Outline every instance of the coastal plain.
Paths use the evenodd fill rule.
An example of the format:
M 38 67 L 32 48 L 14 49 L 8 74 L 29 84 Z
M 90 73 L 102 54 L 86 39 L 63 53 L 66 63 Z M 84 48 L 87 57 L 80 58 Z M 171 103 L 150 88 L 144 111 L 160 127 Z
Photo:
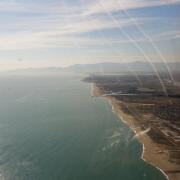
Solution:
M 128 124 L 131 129 L 135 132 L 134 138 L 138 138 L 143 145 L 144 148 L 142 158 L 149 163 L 162 171 L 169 180 L 180 180 L 180 88 L 179 84 L 180 76 L 177 72 L 173 77 L 177 78 L 173 81 L 167 74 L 163 73 L 160 78 L 155 75 L 148 74 L 135 76 L 133 75 L 92 75 L 84 79 L 87 82 L 93 83 L 93 96 L 100 97 L 104 97 L 108 99 L 112 105 L 114 111 L 121 120 Z

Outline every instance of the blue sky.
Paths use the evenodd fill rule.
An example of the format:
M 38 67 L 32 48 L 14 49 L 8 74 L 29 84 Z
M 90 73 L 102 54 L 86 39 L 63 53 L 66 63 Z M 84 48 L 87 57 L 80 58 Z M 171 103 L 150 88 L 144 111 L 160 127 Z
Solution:
M 180 0 L 0 0 L 0 7 L 0 70 L 34 67 L 61 66 L 67 66 L 72 64 L 81 63 L 118 62 L 141 61 L 150 61 L 154 62 L 159 61 L 165 62 L 180 61 Z

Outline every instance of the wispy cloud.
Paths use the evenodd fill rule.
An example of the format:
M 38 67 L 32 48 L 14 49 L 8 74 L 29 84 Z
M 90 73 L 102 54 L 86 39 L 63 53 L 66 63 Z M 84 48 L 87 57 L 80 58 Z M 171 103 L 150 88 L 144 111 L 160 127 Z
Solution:
M 146 31 L 154 42 L 176 40 L 180 39 L 180 32 L 178 28 L 179 26 L 177 22 L 178 17 L 169 17 L 168 21 L 162 19 L 162 17 L 152 17 L 148 15 L 142 17 L 142 14 L 138 14 L 139 9 L 164 6 L 180 5 L 180 0 L 76 0 L 72 1 L 60 0 L 45 1 L 41 0 L 37 1 L 3 0 L 0 3 L 0 21 L 1 25 L 0 32 L 0 51 L 6 51 L 7 53 L 11 50 L 25 50 L 45 48 L 47 49 L 56 48 L 86 48 L 98 50 L 98 48 L 106 50 L 110 47 L 112 48 L 121 47 L 126 52 L 127 44 L 131 45 L 132 42 L 127 38 L 122 35 L 120 30 L 123 29 L 138 43 L 148 43 L 148 40 L 139 32 L 134 23 L 124 12 L 136 9 L 135 16 L 133 18 L 138 25 L 145 31 Z M 115 18 L 116 24 L 111 17 Z M 129 52 L 128 55 L 132 53 L 133 52 Z M 159 27 L 156 26 L 158 23 Z
M 87 10 L 84 14 L 84 15 L 88 15 L 104 13 L 106 11 L 110 12 L 111 13 L 124 10 L 137 9 L 151 7 L 160 6 L 164 6 L 178 4 L 180 3 L 180 0 L 144 0 L 110 0 L 112 1 L 106 0 L 95 0 L 97 1 L 93 1 L 89 6 Z
M 50 19 L 43 20 L 37 21 L 38 22 L 34 21 L 33 22 L 29 21 L 29 23 L 25 22 L 25 19 L 22 20 L 22 22 L 17 22 L 15 26 L 9 28 L 11 32 L 8 33 L 6 32 L 0 34 L 0 49 L 10 49 L 39 48 L 48 47 L 48 46 L 52 47 L 52 43 L 55 42 L 54 46 L 64 47 L 64 45 L 66 46 L 68 42 L 72 41 L 81 42 L 84 38 L 86 42 L 87 41 L 87 37 L 83 38 L 84 37 L 78 37 L 84 33 L 88 33 L 110 29 L 118 28 L 117 27 L 117 25 L 110 21 L 105 19 L 92 19 L 88 20 L 77 17 L 72 19 L 74 20 L 66 22 L 66 20 L 59 22 L 56 20 L 54 21 Z M 126 27 L 131 25 L 131 23 L 127 20 L 125 19 L 121 21 L 120 26 L 122 27 Z M 44 24 L 47 24 L 47 26 L 44 27 Z M 91 38 L 88 39 L 92 42 Z M 15 30 L 15 32 L 12 31 Z
M 75 48 L 73 47 L 80 48 L 97 47 L 105 47 L 123 44 L 130 44 L 131 46 L 131 41 L 126 39 L 127 38 L 106 38 L 98 37 L 94 38 L 86 37 L 75 36 L 64 34 L 63 35 L 57 31 L 49 31 L 51 32 L 31 33 L 26 33 L 24 34 L 20 33 L 13 36 L 9 36 L 1 37 L 0 46 L 0 50 L 14 50 L 27 49 L 48 48 Z M 154 42 L 167 41 L 171 40 L 180 39 L 180 31 L 169 31 L 161 33 L 152 35 L 151 37 Z M 143 37 L 138 37 L 133 39 L 135 40 L 134 41 L 141 43 L 148 43 L 147 39 Z

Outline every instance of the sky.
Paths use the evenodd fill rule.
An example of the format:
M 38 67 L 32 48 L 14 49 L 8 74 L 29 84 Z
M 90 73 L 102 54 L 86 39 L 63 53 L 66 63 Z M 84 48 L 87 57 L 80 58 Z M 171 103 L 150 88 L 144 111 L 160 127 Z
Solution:
M 51 67 L 68 66 L 74 64 L 101 63 L 102 62 L 117 62 L 121 63 L 134 61 L 161 62 L 169 62 L 180 61 L 180 0 L 0 0 L 0 70 L 28 68 Z

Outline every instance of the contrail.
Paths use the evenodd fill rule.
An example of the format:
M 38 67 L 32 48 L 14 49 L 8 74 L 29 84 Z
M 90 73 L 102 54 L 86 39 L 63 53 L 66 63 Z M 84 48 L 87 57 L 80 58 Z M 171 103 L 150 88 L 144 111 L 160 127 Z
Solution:
M 124 61 L 123 59 L 123 61 L 125 64 L 128 70 L 136 79 L 140 85 L 141 86 L 143 86 L 143 84 L 137 73 L 126 63 Z M 112 50 L 113 48 L 113 50 L 117 55 L 118 57 L 118 51 L 116 51 L 113 47 L 112 42 L 111 44 L 109 39 L 109 41 L 107 40 L 106 39 L 104 35 L 100 30 L 99 32 L 101 36 L 106 42 L 106 44 L 107 42 Z
M 127 33 L 122 29 L 121 28 L 118 21 L 112 16 L 112 14 L 105 9 L 103 4 L 99 1 L 98 1 L 99 3 L 103 8 L 107 14 L 117 26 L 122 33 L 124 35 L 128 38 L 141 53 L 146 60 L 150 63 L 153 69 L 159 80 L 163 90 L 166 96 L 168 97 L 168 94 L 163 82 L 157 70 L 156 69 L 156 68 L 149 58 L 146 55 L 143 50 L 135 40 L 130 37 L 128 33 Z M 75 44 L 78 45 L 79 47 L 79 44 Z M 80 47 L 79 48 L 80 50 Z
M 116 53 L 118 57 L 120 55 L 118 54 L 119 52 L 114 49 L 116 48 L 113 48 L 113 46 L 111 42 L 110 43 L 110 39 L 108 42 L 108 40 L 101 31 L 97 29 L 98 32 L 101 37 L 102 40 L 103 38 L 104 44 L 103 42 L 104 45 L 108 44 L 111 49 L 115 52 L 115 55 Z M 123 61 L 125 60 L 122 61 L 124 62 L 126 67 L 127 67 L 127 69 L 136 79 L 140 85 L 141 86 L 143 86 L 143 84 L 137 73 L 127 64 Z M 93 26 L 96 25 L 93 21 L 89 21 Z M 82 0 L 81 0 L 82 3 L 86 1 Z M 90 16 L 88 19 L 91 20 Z
M 123 35 L 125 35 L 133 44 L 139 51 L 143 56 L 149 63 L 153 69 L 155 73 L 158 78 L 161 85 L 163 91 L 166 96 L 167 98 L 168 96 L 168 94 L 165 86 L 164 85 L 164 84 L 156 68 L 149 58 L 145 53 L 144 51 L 134 39 L 129 36 L 129 34 L 124 31 L 119 24 L 119 23 L 112 15 L 109 11 L 107 11 L 103 4 L 100 0 L 97 0 L 97 1 L 102 8 L 103 8 L 106 13 L 117 26 Z
M 152 128 L 149 128 L 136 134 L 132 137 L 131 141 L 135 139 L 135 138 L 139 138 L 139 137 L 144 135 L 148 133 L 151 129 Z
M 137 22 L 128 12 L 128 11 L 123 8 L 122 7 L 119 2 L 118 0 L 117 2 L 119 5 L 121 9 L 136 27 L 143 35 L 151 44 L 153 48 L 154 48 L 156 52 L 163 62 L 165 64 L 166 68 L 167 69 L 172 82 L 175 83 L 175 81 L 170 69 L 165 58 L 158 47 L 154 42 L 150 36 L 141 28 Z

